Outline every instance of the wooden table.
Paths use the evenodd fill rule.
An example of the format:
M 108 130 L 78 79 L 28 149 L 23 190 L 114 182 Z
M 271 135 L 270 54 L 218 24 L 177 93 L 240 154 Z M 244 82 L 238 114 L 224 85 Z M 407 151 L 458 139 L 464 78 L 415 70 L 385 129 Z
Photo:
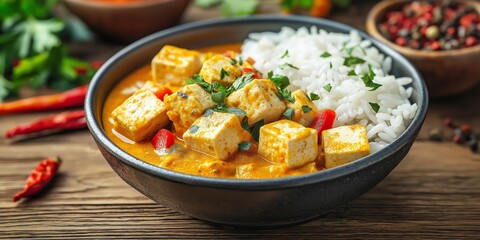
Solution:
M 80 131 L 44 137 L 21 142 L 11 143 L 0 137 L 0 239 L 33 237 L 48 239 L 66 238 L 70 239 L 93 238 L 99 239 L 144 238 L 206 238 L 249 239 L 253 238 L 274 239 L 306 238 L 331 239 L 384 239 L 417 238 L 440 239 L 480 239 L 480 154 L 471 153 L 467 147 L 454 144 L 450 141 L 432 142 L 427 139 L 430 128 L 443 128 L 443 119 L 450 116 L 458 121 L 472 124 L 476 132 L 480 131 L 480 85 L 461 96 L 431 102 L 425 124 L 410 152 L 397 168 L 379 185 L 363 196 L 315 220 L 299 226 L 267 230 L 241 230 L 214 226 L 179 213 L 153 202 L 129 186 L 118 177 L 103 159 L 88 131 Z M 23 187 L 27 175 L 42 157 L 60 155 L 65 160 L 53 187 L 46 193 L 36 198 L 18 203 L 11 203 L 11 196 Z M 99 42 L 87 46 L 73 46 L 74 52 L 88 59 L 104 59 L 122 47 Z M 333 18 L 362 28 L 364 15 L 372 3 L 368 2 L 335 14 Z M 35 113 L 0 117 L 0 133 L 19 123 L 28 122 L 51 113 Z M 184 21 L 190 21 L 218 15 L 215 10 L 204 11 L 193 7 L 188 10 Z M 446 128 L 446 136 L 452 133 Z

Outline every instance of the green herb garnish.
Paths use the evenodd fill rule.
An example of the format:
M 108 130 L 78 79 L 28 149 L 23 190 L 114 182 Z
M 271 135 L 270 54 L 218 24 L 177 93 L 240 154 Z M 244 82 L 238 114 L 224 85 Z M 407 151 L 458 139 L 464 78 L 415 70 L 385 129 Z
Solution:
M 373 82 L 373 80 L 376 75 L 373 71 L 370 65 L 369 66 L 369 72 L 361 77 L 366 87 L 370 87 L 371 88 L 370 91 L 373 91 L 377 89 L 383 85 Z
M 312 108 L 306 105 L 304 105 L 300 108 L 302 108 L 303 113 L 307 113 L 313 110 L 312 109 Z
M 378 112 L 380 108 L 379 104 L 375 103 L 369 102 L 369 104 L 374 111 L 377 112 Z
M 250 148 L 252 144 L 250 142 L 242 141 L 242 142 L 238 144 L 239 149 L 241 150 L 248 151 Z
M 365 62 L 366 61 L 362 59 L 357 57 L 351 56 L 347 57 L 346 57 L 343 64 L 344 65 L 349 67 L 356 64 L 360 64 Z
M 319 56 L 323 58 L 327 58 L 331 56 L 332 56 L 329 52 L 325 52 L 321 55 Z
M 251 134 L 253 138 L 257 141 L 259 140 L 260 129 L 265 123 L 265 121 L 263 119 L 259 121 L 254 124 L 251 130 Z
M 233 65 L 237 64 L 237 60 L 233 58 L 230 58 L 230 62 L 232 66 Z
M 189 131 L 193 134 L 194 134 L 198 131 L 200 127 L 196 125 L 192 125 L 189 129 Z
M 208 117 L 212 115 L 214 111 L 211 109 L 206 109 L 203 116 L 206 117 Z
M 252 72 L 250 72 L 243 75 L 236 79 L 232 85 L 232 86 L 234 90 L 238 90 L 242 88 L 253 80 L 253 77 L 254 73 Z
M 319 100 L 320 98 L 317 94 L 313 93 L 310 93 L 310 98 L 312 101 L 315 100 Z
M 281 58 L 287 57 L 289 53 L 287 49 L 280 58 L 283 59 Z
M 330 92 L 332 88 L 331 84 L 326 84 L 326 85 L 322 87 L 328 92 Z
M 299 70 L 299 68 L 289 63 L 285 63 L 283 64 L 278 67 L 282 70 L 283 70 L 288 67 L 298 70 Z
M 212 100 L 216 103 L 223 103 L 225 98 L 225 93 L 220 91 L 221 92 L 215 92 L 211 94 L 211 96 Z
M 243 64 L 243 59 L 240 55 L 239 58 L 238 62 L 241 67 Z
M 290 120 L 292 120 L 294 116 L 295 111 L 294 110 L 293 108 L 288 108 L 288 109 L 284 111 L 283 115 L 287 117 Z
M 331 61 L 329 65 L 330 69 L 332 69 L 332 65 Z
M 268 73 L 268 78 L 273 82 L 276 87 L 280 89 L 284 89 L 290 85 L 290 82 L 288 77 L 286 76 L 275 74 L 274 75 L 272 71 Z
M 227 109 L 228 112 L 236 115 L 239 116 L 245 115 L 246 113 L 245 111 L 239 108 L 231 107 Z
M 277 97 L 279 97 L 279 99 L 283 100 L 287 100 L 292 103 L 296 102 L 295 101 L 295 97 L 293 96 L 292 96 L 291 92 L 285 89 L 281 89 L 279 90 L 277 91 L 279 92 L 276 92 Z
M 226 70 L 225 70 L 222 68 L 220 72 L 220 79 L 224 79 L 225 76 L 229 76 L 230 74 L 230 72 Z
M 248 121 L 248 117 L 246 116 L 245 115 L 242 119 L 241 124 L 242 128 L 246 130 L 247 131 L 251 130 L 250 129 L 250 127 Z
M 348 72 L 348 76 L 357 76 L 357 75 L 353 69 Z

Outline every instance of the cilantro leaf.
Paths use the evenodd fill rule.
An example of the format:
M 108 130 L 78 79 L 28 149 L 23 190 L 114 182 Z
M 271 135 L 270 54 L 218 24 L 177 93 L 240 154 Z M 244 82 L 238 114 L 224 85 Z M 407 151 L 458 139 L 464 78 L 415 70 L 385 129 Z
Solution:
M 243 64 L 243 60 L 242 56 L 239 56 L 238 62 L 241 67 Z
M 230 62 L 232 66 L 233 65 L 237 64 L 237 60 L 233 58 L 230 58 Z M 222 68 L 222 70 L 223 70 L 223 69 Z
M 19 38 L 18 45 L 17 46 L 19 50 L 19 56 L 23 58 L 28 56 L 30 52 L 36 53 L 40 53 L 48 50 L 61 44 L 59 37 L 55 33 L 59 32 L 64 29 L 64 24 L 61 22 L 53 19 L 45 20 L 38 20 L 32 18 L 21 22 L 12 29 L 13 34 L 18 34 Z
M 293 108 L 289 108 L 285 110 L 283 114 L 285 116 L 290 120 L 292 120 L 294 116 L 295 112 Z
M 290 85 L 290 82 L 288 77 L 286 76 L 275 74 L 272 73 L 274 72 L 269 72 L 268 74 L 268 78 L 273 82 L 275 86 L 280 89 L 284 89 Z
M 290 54 L 289 53 L 288 49 L 287 49 L 280 58 L 281 58 L 281 59 L 286 57 Z
M 361 77 L 366 87 L 370 87 L 371 88 L 370 91 L 373 91 L 377 89 L 383 85 L 373 82 L 373 80 L 376 75 L 373 71 L 370 65 L 369 66 L 369 72 Z
M 245 115 L 242 119 L 241 124 L 242 128 L 246 130 L 247 131 L 251 130 L 250 129 L 248 121 L 248 117 L 246 116 Z
M 225 98 L 225 96 L 223 92 L 215 92 L 211 94 L 211 96 L 212 100 L 216 103 L 223 103 Z
M 350 76 L 357 76 L 357 75 L 353 69 L 349 71 L 347 75 Z
M 251 130 L 251 134 L 253 138 L 257 141 L 259 140 L 260 129 L 265 123 L 265 121 L 263 119 L 255 123 Z
M 236 79 L 232 85 L 232 86 L 234 90 L 238 90 L 242 88 L 246 85 L 252 81 L 253 81 L 253 77 L 254 73 L 252 72 L 250 72 L 243 75 Z
M 200 127 L 196 125 L 192 125 L 188 130 L 193 134 L 194 134 L 198 131 Z
M 278 67 L 282 70 L 283 70 L 288 67 L 298 70 L 299 70 L 299 68 L 289 63 L 285 63 L 283 64 Z
M 252 144 L 249 142 L 243 141 L 239 143 L 238 146 L 240 150 L 248 151 L 250 148 Z
M 310 98 L 312 101 L 315 100 L 319 100 L 320 98 L 317 94 L 313 93 L 310 93 Z
M 346 57 L 343 64 L 344 65 L 349 67 L 356 64 L 360 64 L 365 62 L 366 61 L 362 59 L 357 57 L 351 56 L 347 57 Z
M 322 87 L 328 92 L 330 92 L 332 88 L 331 84 L 326 84 L 326 85 Z
M 302 108 L 303 113 L 307 113 L 313 110 L 312 108 L 306 105 L 304 105 L 300 108 Z
M 243 110 L 239 108 L 231 107 L 227 109 L 228 113 L 230 113 L 234 114 L 238 116 L 246 115 L 246 112 Z
M 230 72 L 226 70 L 225 70 L 222 68 L 220 72 L 220 79 L 224 79 L 225 76 L 230 76 Z
M 324 52 L 321 56 L 320 54 L 320 57 L 325 58 L 327 58 L 331 56 L 332 55 L 328 52 Z
M 369 102 L 369 104 L 375 112 L 378 112 L 380 108 L 379 104 L 375 103 Z

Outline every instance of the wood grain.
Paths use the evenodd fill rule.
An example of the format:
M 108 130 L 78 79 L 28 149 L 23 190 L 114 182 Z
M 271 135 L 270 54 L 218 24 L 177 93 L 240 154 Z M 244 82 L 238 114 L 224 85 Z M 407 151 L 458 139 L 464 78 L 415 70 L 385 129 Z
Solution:
M 286 228 L 263 230 L 245 230 L 212 225 L 166 208 L 151 201 L 126 184 L 112 171 L 99 152 L 88 131 L 84 130 L 12 143 L 0 136 L 0 239 L 32 238 L 43 239 L 125 239 L 129 238 L 178 239 L 194 238 L 203 239 L 367 239 L 480 239 L 480 154 L 473 154 L 464 146 L 455 145 L 451 141 L 437 142 L 428 142 L 428 131 L 432 128 L 443 128 L 443 119 L 451 116 L 459 122 L 468 122 L 480 133 L 480 85 L 463 95 L 431 103 L 424 127 L 409 154 L 385 180 L 365 195 L 310 222 L 301 225 Z M 11 196 L 23 187 L 27 175 L 44 156 L 61 156 L 64 161 L 58 177 L 47 192 L 35 198 L 17 203 L 11 203 Z M 22 122 L 28 122 L 55 112 L 0 116 L 0 133 L 5 132 L 10 127 Z M 120 47 L 96 42 L 87 45 L 100 50 L 87 53 L 86 57 L 90 59 L 106 58 Z M 358 24 L 370 2 L 339 14 L 345 22 Z M 197 20 L 203 17 L 216 16 L 217 13 L 190 8 L 185 21 Z M 83 53 L 80 45 L 75 45 L 74 52 Z M 445 130 L 447 138 L 451 131 Z M 352 17 L 344 16 L 349 13 Z

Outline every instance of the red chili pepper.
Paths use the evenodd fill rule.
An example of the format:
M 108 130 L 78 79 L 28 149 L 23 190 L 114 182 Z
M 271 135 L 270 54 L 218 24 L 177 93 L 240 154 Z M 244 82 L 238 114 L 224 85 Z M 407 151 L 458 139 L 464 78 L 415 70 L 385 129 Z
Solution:
M 97 61 L 93 61 L 92 60 L 91 65 L 94 70 L 98 70 L 103 64 L 103 62 L 101 61 L 95 60 Z
M 321 135 L 323 131 L 332 128 L 336 115 L 335 111 L 330 109 L 326 109 L 319 111 L 316 115 L 311 125 L 311 128 L 317 129 L 318 133 L 318 137 L 319 143 L 321 140 Z
M 151 141 L 153 147 L 157 150 L 163 150 L 169 148 L 174 144 L 175 140 L 175 136 L 173 133 L 166 129 L 162 129 L 157 132 L 157 133 L 153 138 Z
M 259 79 L 261 78 L 260 75 L 255 69 L 251 68 L 243 68 L 243 74 L 247 73 L 252 72 L 254 73 L 252 77 L 255 79 Z
M 163 101 L 166 94 L 167 95 L 171 95 L 173 93 L 169 88 L 165 87 L 160 87 L 155 93 L 156 97 Z
M 84 105 L 84 101 L 88 86 L 84 85 L 70 90 L 62 93 L 28 98 L 6 103 L 0 103 L 0 115 L 4 114 L 24 112 L 35 111 L 42 111 L 47 110 L 68 108 L 82 106 Z
M 14 195 L 13 202 L 15 202 L 22 198 L 25 198 L 34 196 L 41 192 L 45 187 L 56 175 L 58 171 L 59 167 L 61 163 L 61 159 L 57 158 L 51 159 L 48 158 L 41 161 L 31 173 L 28 178 L 25 186 L 23 190 Z
M 69 130 L 82 129 L 86 128 L 85 112 L 82 109 L 77 111 L 63 112 L 63 113 L 52 115 L 41 119 L 34 122 L 20 125 L 12 128 L 7 131 L 5 135 L 6 138 L 12 138 L 16 136 L 21 135 L 40 132 L 48 130 Z

